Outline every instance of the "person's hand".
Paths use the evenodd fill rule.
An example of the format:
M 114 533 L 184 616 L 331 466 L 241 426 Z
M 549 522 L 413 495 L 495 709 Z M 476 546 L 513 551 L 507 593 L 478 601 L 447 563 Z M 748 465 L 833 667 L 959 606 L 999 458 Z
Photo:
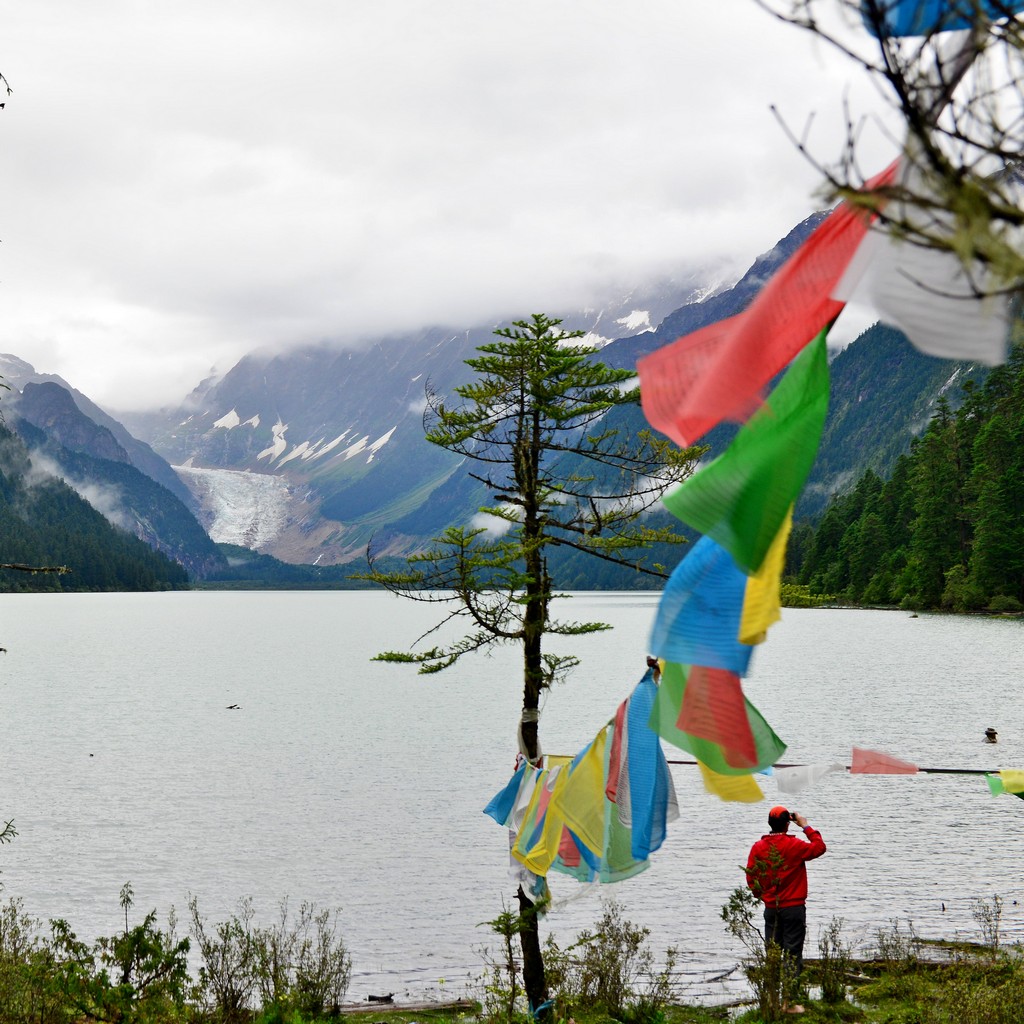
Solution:
M 802 829 L 807 826 L 808 822 L 806 817 L 798 813 L 794 814 L 794 820 L 798 826 Z

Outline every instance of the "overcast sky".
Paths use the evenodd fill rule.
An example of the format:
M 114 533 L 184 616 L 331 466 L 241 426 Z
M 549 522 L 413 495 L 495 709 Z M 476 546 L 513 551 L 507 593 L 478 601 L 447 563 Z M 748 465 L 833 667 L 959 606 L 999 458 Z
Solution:
M 0 40 L 0 69 L 14 90 L 0 114 L 0 347 L 66 379 L 106 406 L 125 410 L 178 401 L 215 366 L 221 373 L 252 348 L 376 334 L 433 323 L 459 326 L 579 305 L 613 291 L 724 258 L 744 267 L 816 207 L 816 174 L 788 141 L 769 109 L 774 102 L 797 131 L 813 113 L 810 147 L 825 160 L 838 156 L 845 95 L 859 113 L 880 105 L 856 68 L 821 43 L 775 21 L 751 0 L 315 0 L 89 0 L 39 0 L 6 6 Z M 890 160 L 894 148 L 876 132 L 877 166 Z

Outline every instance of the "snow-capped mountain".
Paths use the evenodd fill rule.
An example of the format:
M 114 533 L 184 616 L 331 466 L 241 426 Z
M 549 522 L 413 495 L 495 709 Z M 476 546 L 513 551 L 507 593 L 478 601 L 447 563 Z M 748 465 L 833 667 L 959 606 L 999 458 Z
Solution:
M 422 543 L 424 536 L 395 528 L 424 503 L 441 500 L 442 489 L 459 470 L 460 460 L 424 441 L 422 423 L 426 384 L 442 394 L 468 379 L 464 360 L 492 336 L 493 325 L 457 330 L 434 329 L 379 339 L 364 347 L 310 346 L 279 355 L 250 354 L 223 376 L 203 381 L 178 409 L 124 419 L 172 464 L 198 503 L 200 519 L 215 541 L 244 544 L 287 561 L 332 564 L 360 557 L 372 535 L 390 552 L 403 553 Z M 694 277 L 618 297 L 601 308 L 563 316 L 563 329 L 585 331 L 585 342 L 600 346 L 651 331 L 669 310 L 715 289 L 714 279 Z

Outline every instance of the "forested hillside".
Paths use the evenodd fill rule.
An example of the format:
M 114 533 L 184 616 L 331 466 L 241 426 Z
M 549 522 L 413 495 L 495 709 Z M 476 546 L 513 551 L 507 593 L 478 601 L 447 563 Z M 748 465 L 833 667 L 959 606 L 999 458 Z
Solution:
M 960 385 L 957 408 L 943 396 L 924 434 L 913 442 L 909 452 L 897 458 L 886 481 L 872 470 L 865 471 L 853 489 L 830 504 L 816 529 L 806 525 L 793 534 L 788 568 L 789 577 L 809 586 L 811 593 L 854 603 L 893 605 L 915 609 L 1024 610 L 1024 354 L 1018 346 L 1005 365 L 988 372 L 983 384 L 969 378 Z
M 0 590 L 131 591 L 182 588 L 188 585 L 186 569 L 128 533 L 112 526 L 103 516 L 60 479 L 34 471 L 23 443 L 5 427 L 0 426 L 0 562 L 38 566 L 66 566 L 70 571 L 65 574 L 34 574 L 0 568 Z

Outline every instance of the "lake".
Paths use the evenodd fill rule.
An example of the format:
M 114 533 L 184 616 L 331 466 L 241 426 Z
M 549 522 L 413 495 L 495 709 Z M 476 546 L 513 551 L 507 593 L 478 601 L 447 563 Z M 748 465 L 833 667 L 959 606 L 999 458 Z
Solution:
M 189 893 L 211 923 L 231 915 L 241 897 L 252 897 L 260 921 L 271 923 L 282 898 L 338 908 L 354 966 L 350 999 L 392 992 L 399 998 L 441 998 L 466 993 L 483 970 L 482 946 L 495 943 L 486 926 L 509 900 L 507 833 L 480 812 L 511 774 L 521 693 L 519 662 L 514 649 L 469 659 L 436 677 L 369 660 L 378 650 L 407 648 L 436 621 L 438 609 L 374 592 L 192 592 L 160 594 L 1 595 L 0 602 L 1 817 L 15 820 L 20 836 L 0 850 L 5 896 L 19 897 L 36 918 L 65 917 L 82 938 L 110 935 L 124 925 L 118 892 L 130 880 L 135 893 L 134 921 L 155 907 L 162 922 L 172 905 L 184 924 Z M 566 941 L 598 919 L 603 898 L 615 897 L 629 921 L 650 928 L 652 948 L 678 947 L 684 999 L 722 1000 L 734 989 L 740 951 L 718 916 L 773 803 L 790 803 L 822 831 L 830 852 L 810 866 L 809 957 L 819 928 L 840 915 L 846 938 L 864 949 L 890 920 L 910 921 L 922 937 L 980 937 L 972 901 L 1001 896 L 1005 938 L 1024 941 L 1024 801 L 990 794 L 982 775 L 855 776 L 835 772 L 796 798 L 781 797 L 768 777 L 761 804 L 725 804 L 705 793 L 694 767 L 672 767 L 682 814 L 646 873 L 617 885 L 587 887 L 557 875 L 551 878 L 556 907 L 542 927 Z M 897 611 L 787 610 L 753 660 L 745 691 L 788 745 L 787 763 L 849 762 L 852 744 L 882 750 L 926 767 L 1024 768 L 1024 625 L 1016 620 L 911 615 Z M 559 645 L 584 661 L 569 682 L 549 693 L 540 726 L 547 752 L 573 754 L 591 739 L 642 675 L 657 594 L 587 594 L 559 604 L 564 617 L 611 622 L 615 630 Z M 1000 732 L 998 746 L 982 742 L 989 725 Z M 668 746 L 670 760 L 689 756 Z

